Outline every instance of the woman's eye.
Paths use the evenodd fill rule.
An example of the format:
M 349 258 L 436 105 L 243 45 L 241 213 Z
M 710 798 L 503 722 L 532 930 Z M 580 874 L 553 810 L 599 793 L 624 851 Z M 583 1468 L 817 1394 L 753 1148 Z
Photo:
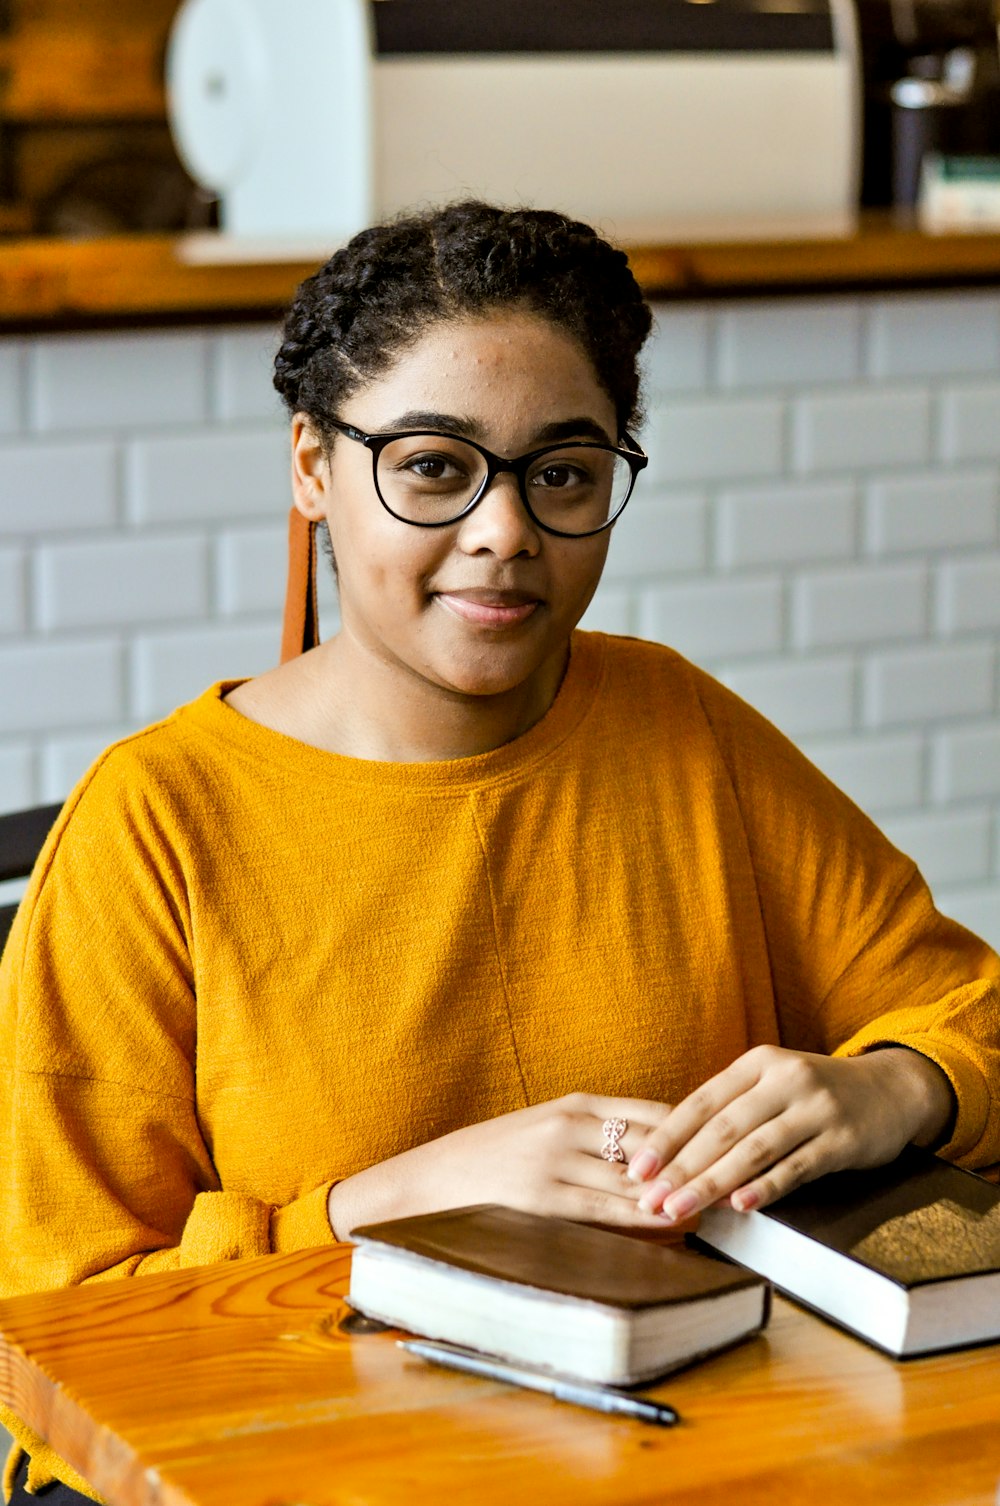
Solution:
M 589 478 L 585 476 L 579 468 L 565 463 L 547 465 L 534 475 L 532 484 L 541 485 L 547 488 L 563 488 L 586 483 Z
M 442 455 L 426 455 L 424 456 L 416 457 L 409 462 L 408 469 L 418 475 L 430 479 L 437 479 L 445 474 L 453 464 Z
M 431 482 L 456 479 L 464 475 L 462 468 L 453 457 L 442 454 L 421 454 L 409 458 L 400 468 L 404 473 L 413 479 Z

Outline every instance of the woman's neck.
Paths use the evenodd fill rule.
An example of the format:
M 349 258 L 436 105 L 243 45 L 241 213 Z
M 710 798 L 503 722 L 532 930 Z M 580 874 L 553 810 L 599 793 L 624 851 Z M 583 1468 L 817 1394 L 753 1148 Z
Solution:
M 388 762 L 433 762 L 473 756 L 493 750 L 524 734 L 546 714 L 556 697 L 569 660 L 568 644 L 542 663 L 527 681 L 499 694 L 471 696 L 432 683 L 405 667 L 372 654 L 347 635 L 341 634 L 299 658 L 237 688 L 226 699 L 234 709 L 258 723 L 320 749 L 351 757 Z

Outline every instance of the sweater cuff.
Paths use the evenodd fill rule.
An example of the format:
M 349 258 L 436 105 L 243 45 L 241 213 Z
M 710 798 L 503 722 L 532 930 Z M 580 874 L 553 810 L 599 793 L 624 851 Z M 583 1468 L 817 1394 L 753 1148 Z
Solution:
M 951 1137 L 945 1145 L 936 1148 L 936 1153 L 946 1160 L 985 1163 L 993 1159 L 987 1150 L 977 1156 L 977 1149 L 988 1128 L 990 1097 L 988 1086 L 979 1068 L 952 1044 L 923 1032 L 888 1034 L 874 1021 L 838 1048 L 834 1054 L 839 1057 L 859 1056 L 877 1047 L 902 1046 L 915 1051 L 936 1064 L 949 1079 L 957 1106 Z
M 270 1222 L 270 1248 L 276 1253 L 287 1253 L 336 1242 L 328 1217 L 328 1199 L 333 1181 L 318 1187 L 287 1205 L 273 1210 Z
M 272 1210 L 270 1206 L 249 1195 L 234 1191 L 200 1192 L 196 1197 L 184 1228 L 181 1244 L 181 1264 L 185 1266 L 209 1264 L 270 1253 L 270 1222 Z

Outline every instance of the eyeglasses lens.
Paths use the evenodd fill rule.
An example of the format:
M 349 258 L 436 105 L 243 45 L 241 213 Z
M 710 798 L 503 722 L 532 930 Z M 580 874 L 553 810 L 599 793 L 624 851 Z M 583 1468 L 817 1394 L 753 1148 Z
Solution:
M 477 450 L 456 439 L 435 434 L 397 438 L 383 448 L 377 463 L 377 484 L 384 503 L 396 516 L 413 523 L 440 524 L 456 519 L 480 492 L 487 474 L 487 461 Z M 547 449 L 533 460 L 526 473 L 524 483 L 532 513 L 543 524 L 559 532 L 586 534 L 601 528 L 625 503 L 631 484 L 631 469 L 627 461 L 611 450 L 597 446 L 573 444 Z

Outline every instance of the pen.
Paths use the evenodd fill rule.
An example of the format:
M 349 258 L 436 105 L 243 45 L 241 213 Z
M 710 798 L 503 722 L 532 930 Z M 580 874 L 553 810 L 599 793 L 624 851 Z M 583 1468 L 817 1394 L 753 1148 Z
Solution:
M 676 1410 L 666 1404 L 630 1395 L 617 1389 L 577 1381 L 538 1370 L 518 1367 L 479 1353 L 444 1342 L 415 1340 L 400 1341 L 397 1346 L 431 1363 L 547 1394 L 558 1400 L 605 1413 L 619 1415 L 662 1426 L 674 1426 L 681 1420 Z

